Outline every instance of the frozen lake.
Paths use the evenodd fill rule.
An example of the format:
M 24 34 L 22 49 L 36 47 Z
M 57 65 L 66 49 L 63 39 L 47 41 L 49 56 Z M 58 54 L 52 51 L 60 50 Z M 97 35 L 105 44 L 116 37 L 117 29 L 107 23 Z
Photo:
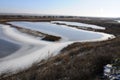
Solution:
M 100 29 L 105 30 L 105 28 L 100 26 L 88 24 L 78 22 L 74 22 L 62 21 L 51 21 L 51 23 L 59 23 L 68 25 L 80 27 L 79 28 L 83 27 L 81 28 L 87 28 Z
M 61 38 L 68 41 L 85 41 L 98 40 L 103 38 L 104 37 L 109 38 L 107 37 L 112 37 L 108 34 L 106 34 L 98 32 L 88 31 L 74 28 L 66 26 L 53 24 L 49 22 L 22 22 L 18 21 L 20 22 L 8 22 L 11 24 L 21 27 L 30 29 L 38 31 L 52 35 L 63 37 Z
M 0 39 L 0 58 L 6 57 L 6 56 L 10 55 L 16 51 L 21 47 L 15 44 L 2 39 Z
M 1 24 L 0 26 L 0 58 L 2 58 L 10 55 L 19 49 L 20 49 L 20 46 L 19 45 L 14 43 L 10 41 L 10 39 L 6 37 L 3 33 L 3 31 L 1 27 Z
M 115 20 L 119 23 L 120 23 L 120 20 Z
M 9 25 L 0 25 L 2 30 L 0 32 L 0 47 L 2 47 L 0 51 L 7 51 L 2 55 L 7 57 L 1 58 L 0 59 L 0 74 L 8 71 L 12 73 L 13 72 L 26 69 L 33 65 L 33 63 L 40 62 L 41 60 L 49 58 L 50 55 L 54 56 L 58 54 L 59 54 L 62 49 L 70 44 L 74 43 L 75 42 L 81 42 L 90 41 L 88 42 L 96 41 L 100 41 L 107 40 L 110 38 L 115 38 L 115 36 L 113 35 L 108 34 L 104 33 L 89 31 L 79 29 L 71 27 L 60 25 L 53 24 L 49 22 L 24 22 L 18 21 L 20 22 L 8 22 L 10 23 L 17 26 L 21 27 L 38 31 L 52 35 L 59 36 L 62 38 L 61 41 L 62 42 L 51 42 L 38 39 L 34 37 L 28 36 L 30 35 L 25 35 L 25 33 L 22 33 L 17 30 Z M 21 45 L 21 48 L 15 52 L 12 52 L 13 51 L 15 51 L 17 47 L 15 47 L 17 46 L 11 43 L 16 43 Z M 6 40 L 8 41 L 3 41 L 2 39 Z M 11 52 L 11 53 L 6 53 L 8 52 L 12 51 Z M 5 55 L 9 55 L 10 56 L 8 56 Z M 6 36 L 7 38 L 4 37 Z M 11 40 L 8 39 L 10 38 Z M 12 54 L 10 55 L 8 54 Z

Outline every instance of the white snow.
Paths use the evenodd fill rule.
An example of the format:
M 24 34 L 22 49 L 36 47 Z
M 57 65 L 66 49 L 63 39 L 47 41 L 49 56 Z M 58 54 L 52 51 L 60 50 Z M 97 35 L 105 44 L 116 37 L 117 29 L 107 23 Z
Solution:
M 105 30 L 105 28 L 103 27 L 94 25 L 82 23 L 78 22 L 74 22 L 62 21 L 51 21 L 51 23 L 60 23 L 73 26 L 77 26 L 81 28 L 81 27 L 86 28 L 84 27 L 88 28 L 99 29 Z
M 119 24 L 120 22 L 120 20 L 114 20 L 117 21 Z
M 29 36 L 25 36 L 25 35 L 19 32 L 19 34 L 16 30 L 15 32 L 15 29 L 10 27 L 11 26 L 6 25 L 3 27 L 4 33 L 4 34 L 8 35 L 8 36 L 13 38 L 15 40 L 21 42 L 35 44 L 39 44 L 39 43 L 42 44 L 47 44 L 51 42 L 41 41 L 41 43 L 40 42 L 40 40 L 36 39 L 33 38 Z M 22 34 L 22 35 L 21 36 L 21 34 Z
M 108 65 L 104 66 L 104 75 L 109 76 L 107 75 L 111 72 L 112 66 L 111 64 L 106 64 Z
M 68 45 L 70 43 L 66 43 L 62 44 L 57 43 L 55 44 L 49 45 L 41 49 L 35 50 L 35 51 L 30 53 L 26 55 L 21 56 L 16 58 L 11 58 L 7 60 L 5 60 L 1 62 L 0 63 L 0 74 L 2 71 L 2 73 L 7 71 L 14 72 L 15 71 L 24 69 L 29 67 L 34 63 L 40 61 L 40 60 L 48 58 L 48 57 L 57 55 L 61 49 Z M 24 52 L 26 52 L 25 50 Z
M 63 40 L 62 42 L 51 42 L 40 40 L 37 39 L 30 36 L 27 36 L 22 33 L 21 33 L 15 29 L 10 27 L 11 26 L 5 25 L 1 25 L 4 36 L 9 37 L 11 38 L 13 42 L 18 43 L 20 43 L 22 47 L 21 49 L 7 57 L 3 58 L 0 59 L 0 74 L 1 74 L 5 72 L 13 72 L 25 69 L 31 66 L 33 63 L 38 62 L 51 56 L 54 56 L 60 53 L 58 52 L 66 46 L 72 43 L 78 41 L 76 42 L 93 41 L 98 41 L 107 40 L 109 38 L 114 38 L 114 36 L 113 35 L 97 32 L 88 31 L 82 30 L 77 29 L 64 26 L 61 26 L 45 22 L 11 22 L 9 23 L 22 27 L 37 30 L 46 33 L 54 35 L 62 36 Z M 64 40 L 64 38 L 66 39 L 68 40 Z
M 53 56 L 57 55 L 61 49 L 65 47 L 66 46 L 72 42 L 62 43 L 56 43 L 56 42 L 54 43 L 38 40 L 28 36 L 23 36 L 25 35 L 21 34 L 20 33 L 15 31 L 14 28 L 9 27 L 11 26 L 5 25 L 0 25 L 0 26 L 4 26 L 2 27 L 5 35 L 11 37 L 13 40 L 18 41 L 18 42 L 23 44 L 21 49 L 11 55 L 4 58 L 1 58 L 0 61 L 0 74 L 6 72 L 13 72 L 24 69 L 29 67 L 34 63 L 43 59 L 45 59 L 50 56 L 52 55 Z

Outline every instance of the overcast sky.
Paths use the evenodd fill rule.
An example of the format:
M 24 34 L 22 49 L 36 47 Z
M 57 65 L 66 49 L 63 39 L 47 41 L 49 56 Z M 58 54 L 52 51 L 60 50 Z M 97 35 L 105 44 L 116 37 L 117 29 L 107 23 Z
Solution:
M 66 15 L 83 16 L 87 16 L 104 17 L 120 17 L 120 0 L 0 0 L 0 13 L 24 13 L 41 14 L 45 14 Z

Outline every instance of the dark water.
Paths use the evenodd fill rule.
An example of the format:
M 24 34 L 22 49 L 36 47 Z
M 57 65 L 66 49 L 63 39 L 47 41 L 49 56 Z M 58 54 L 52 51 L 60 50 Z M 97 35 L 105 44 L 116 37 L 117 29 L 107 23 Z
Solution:
M 0 39 L 0 58 L 6 57 L 7 56 L 18 50 L 20 47 L 19 45 L 13 43 Z

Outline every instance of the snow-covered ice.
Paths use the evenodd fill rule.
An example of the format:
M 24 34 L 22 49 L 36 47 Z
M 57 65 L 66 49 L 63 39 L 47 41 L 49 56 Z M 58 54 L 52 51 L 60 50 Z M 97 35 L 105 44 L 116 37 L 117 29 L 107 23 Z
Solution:
M 0 58 L 0 74 L 6 72 L 14 72 L 20 70 L 25 69 L 29 67 L 35 62 L 37 62 L 43 59 L 46 59 L 50 55 L 54 56 L 58 54 L 60 50 L 72 42 L 60 43 L 53 42 L 55 43 L 39 40 L 29 36 L 26 36 L 22 34 L 19 33 L 21 32 L 16 32 L 15 29 L 10 27 L 11 26 L 5 25 L 0 25 L 1 26 L 2 26 L 4 34 L 6 35 L 4 36 L 8 36 L 12 38 L 15 43 L 19 43 L 17 42 L 21 43 L 22 47 L 21 49 L 14 53 L 9 56 L 8 56 L 4 58 Z
M 115 20 L 119 23 L 120 23 L 120 20 Z
M 73 26 L 76 26 L 81 28 L 81 27 L 85 28 L 89 28 L 98 29 L 105 30 L 105 28 L 100 26 L 88 24 L 78 22 L 74 22 L 62 21 L 51 21 L 51 23 L 60 23 Z
M 49 34 L 62 37 L 63 40 L 72 41 L 88 41 L 86 40 L 90 41 L 103 39 L 104 38 L 102 37 L 107 38 L 111 37 L 111 35 L 98 32 L 88 31 L 74 28 L 70 27 L 67 27 L 63 25 L 60 25 L 52 24 L 48 22 L 9 22 L 10 24 L 18 26 L 25 28 L 26 28 L 38 31 Z M 105 36 L 107 37 L 104 37 Z
M 0 25 L 2 29 L 4 36 L 9 37 L 13 40 L 10 40 L 16 43 L 19 43 L 22 47 L 21 49 L 7 57 L 3 58 L 0 59 L 0 74 L 6 72 L 13 72 L 25 69 L 31 66 L 33 63 L 41 61 L 43 59 L 45 59 L 52 55 L 53 56 L 59 54 L 60 50 L 67 46 L 68 45 L 74 42 L 78 42 L 93 41 L 99 41 L 106 40 L 110 38 L 114 38 L 114 36 L 109 34 L 97 32 L 87 31 L 73 28 L 69 27 L 63 26 L 52 24 L 48 22 L 8 22 L 14 25 L 19 26 L 24 28 L 28 28 L 30 29 L 39 31 L 45 33 L 57 36 L 61 36 L 63 41 L 61 42 L 51 42 L 40 40 L 39 40 L 36 38 L 30 37 L 32 36 L 27 36 L 22 33 L 18 31 L 14 28 L 12 28 L 8 25 Z

